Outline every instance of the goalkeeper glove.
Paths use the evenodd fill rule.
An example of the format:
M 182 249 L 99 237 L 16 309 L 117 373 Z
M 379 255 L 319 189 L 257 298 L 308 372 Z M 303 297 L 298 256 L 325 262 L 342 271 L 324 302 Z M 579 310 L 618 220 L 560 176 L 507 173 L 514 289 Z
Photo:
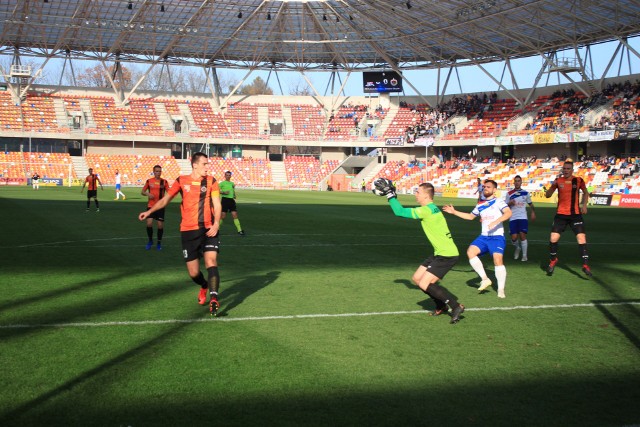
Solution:
M 394 190 L 390 190 L 385 194 L 387 198 L 387 200 L 391 200 L 393 198 L 397 198 L 397 195 L 394 187 Z
M 395 191 L 396 189 L 392 182 L 390 180 L 383 178 L 378 178 L 374 183 L 375 188 L 383 195 L 385 195 L 390 191 Z

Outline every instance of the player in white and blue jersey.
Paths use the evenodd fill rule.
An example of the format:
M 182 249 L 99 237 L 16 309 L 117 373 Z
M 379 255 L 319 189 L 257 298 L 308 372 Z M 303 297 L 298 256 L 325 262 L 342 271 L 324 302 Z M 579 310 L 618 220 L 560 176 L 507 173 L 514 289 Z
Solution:
M 481 292 L 492 286 L 492 282 L 487 275 L 479 257 L 487 253 L 492 255 L 495 268 L 495 274 L 497 281 L 499 298 L 505 298 L 506 272 L 503 258 L 506 242 L 502 223 L 510 218 L 512 214 L 511 210 L 504 199 L 497 199 L 495 195 L 497 188 L 497 183 L 492 180 L 485 180 L 483 191 L 484 200 L 477 204 L 471 213 L 458 212 L 452 205 L 443 206 L 443 211 L 467 220 L 472 220 L 479 217 L 482 225 L 482 233 L 470 245 L 467 252 L 470 264 L 482 280 L 478 289 Z
M 536 217 L 534 206 L 532 202 L 530 193 L 526 190 L 522 189 L 522 178 L 517 174 L 514 179 L 514 189 L 510 190 L 505 196 L 505 200 L 512 212 L 512 215 L 509 222 L 509 231 L 511 238 L 511 243 L 515 246 L 514 259 L 518 259 L 521 252 L 522 254 L 522 261 L 528 261 L 528 243 L 527 238 L 528 228 L 527 205 L 531 208 L 531 221 L 535 221 Z

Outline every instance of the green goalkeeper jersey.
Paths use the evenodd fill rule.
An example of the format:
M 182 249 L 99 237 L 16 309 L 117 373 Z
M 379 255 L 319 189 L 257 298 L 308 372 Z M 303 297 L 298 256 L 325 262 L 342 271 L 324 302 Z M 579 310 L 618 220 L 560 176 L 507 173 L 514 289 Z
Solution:
M 406 208 L 395 198 L 391 198 L 389 203 L 395 215 L 407 218 L 420 220 L 424 232 L 434 249 L 434 255 L 450 257 L 455 256 L 459 256 L 459 251 L 452 238 L 446 219 L 441 211 L 433 202 L 426 205 L 413 208 Z
M 218 182 L 221 193 L 222 198 L 235 198 L 235 187 L 234 183 L 230 181 L 223 180 Z M 228 192 L 228 194 L 224 194 L 221 192 Z

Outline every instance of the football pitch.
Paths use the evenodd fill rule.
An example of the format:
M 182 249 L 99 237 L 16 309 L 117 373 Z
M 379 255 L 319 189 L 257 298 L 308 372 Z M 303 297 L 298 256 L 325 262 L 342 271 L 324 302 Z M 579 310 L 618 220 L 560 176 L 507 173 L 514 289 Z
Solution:
M 198 287 L 189 279 L 182 259 L 178 227 L 179 199 L 167 208 L 163 251 L 145 250 L 145 225 L 136 218 L 146 204 L 138 189 L 126 187 L 127 201 L 115 201 L 112 187 L 100 192 L 100 212 L 85 212 L 85 195 L 76 188 L 0 188 L 2 224 L 0 285 L 0 426 L 246 426 L 251 425 L 310 426 L 627 426 L 640 424 L 640 235 L 638 210 L 591 206 L 585 218 L 593 278 L 583 275 L 575 237 L 569 229 L 560 240 L 558 265 L 552 278 L 545 275 L 554 205 L 536 205 L 537 221 L 530 223 L 529 262 L 515 261 L 510 244 L 505 257 L 507 270 L 506 299 L 497 299 L 495 289 L 478 294 L 479 279 L 464 256 L 468 245 L 480 233 L 480 223 L 446 216 L 462 258 L 442 283 L 467 307 L 461 322 L 451 326 L 448 316 L 431 317 L 432 301 L 409 281 L 414 270 L 432 252 L 418 221 L 395 217 L 384 198 L 358 193 L 238 190 L 238 211 L 246 236 L 238 236 L 229 215 L 222 227 L 219 260 L 221 280 L 220 317 L 210 318 L 208 308 L 197 304 Z M 450 203 L 469 213 L 473 201 L 436 198 L 436 205 Z M 487 256 L 481 258 L 494 284 L 493 265 Z M 399 196 L 404 206 L 415 206 L 414 196 Z

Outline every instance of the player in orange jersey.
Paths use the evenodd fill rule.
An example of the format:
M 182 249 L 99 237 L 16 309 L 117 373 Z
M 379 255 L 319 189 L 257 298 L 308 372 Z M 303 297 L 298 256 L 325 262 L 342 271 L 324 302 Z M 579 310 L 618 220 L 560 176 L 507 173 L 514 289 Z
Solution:
M 188 273 L 192 280 L 201 287 L 198 297 L 198 304 L 206 305 L 208 288 L 210 300 L 209 307 L 211 315 L 215 316 L 220 306 L 218 301 L 219 277 L 217 257 L 219 250 L 219 240 L 218 236 L 221 212 L 220 192 L 219 185 L 215 178 L 207 176 L 208 158 L 206 154 L 199 152 L 191 157 L 192 173 L 188 175 L 179 176 L 162 199 L 158 201 L 146 211 L 139 214 L 139 220 L 145 220 L 154 212 L 165 208 L 168 204 L 179 192 L 182 196 L 181 211 L 181 222 L 180 226 L 184 259 L 187 267 Z M 204 258 L 204 263 L 208 273 L 208 281 L 204 277 L 200 269 L 199 258 Z
M 81 190 L 81 194 L 83 192 L 85 187 L 88 183 L 87 196 L 87 203 L 86 212 L 90 211 L 90 203 L 92 198 L 94 199 L 96 207 L 96 212 L 100 212 L 99 206 L 99 202 L 97 196 L 97 187 L 99 183 L 101 190 L 103 190 L 103 186 L 100 180 L 98 175 L 93 173 L 93 168 L 88 168 L 89 175 L 85 179 Z
M 549 199 L 557 189 L 558 193 L 558 205 L 550 236 L 550 262 L 546 273 L 551 276 L 558 261 L 557 255 L 560 236 L 569 225 L 576 236 L 582 260 L 582 271 L 588 276 L 593 276 L 588 264 L 589 258 L 584 223 L 582 215 L 586 214 L 589 195 L 585 182 L 581 177 L 573 176 L 573 159 L 566 159 L 563 164 L 561 172 L 544 194 Z
M 153 167 L 153 173 L 154 177 L 147 180 L 141 192 L 142 195 L 148 197 L 147 208 L 150 208 L 161 199 L 162 199 L 169 189 L 169 185 L 167 180 L 161 178 L 162 168 L 159 164 Z M 165 210 L 164 208 L 156 211 L 146 218 L 146 229 L 148 238 L 148 242 L 145 249 L 149 250 L 153 245 L 153 220 L 155 219 L 157 223 L 157 250 L 162 250 L 162 242 L 164 224 Z

